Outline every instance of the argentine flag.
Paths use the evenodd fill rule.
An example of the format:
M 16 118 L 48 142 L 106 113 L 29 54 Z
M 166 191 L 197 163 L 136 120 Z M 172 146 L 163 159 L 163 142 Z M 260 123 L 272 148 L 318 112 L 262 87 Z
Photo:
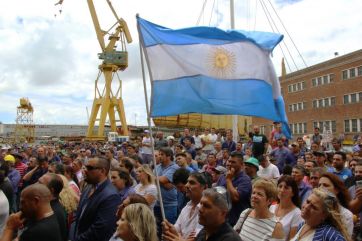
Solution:
M 256 116 L 283 123 L 283 131 L 287 137 L 291 137 L 279 83 L 270 56 L 272 51 L 278 43 L 282 40 L 283 36 L 278 34 L 265 32 L 225 31 L 211 27 L 197 27 L 175 30 L 154 24 L 137 16 L 140 39 L 146 58 L 151 80 L 151 117 L 169 116 L 188 113 L 218 114 Z

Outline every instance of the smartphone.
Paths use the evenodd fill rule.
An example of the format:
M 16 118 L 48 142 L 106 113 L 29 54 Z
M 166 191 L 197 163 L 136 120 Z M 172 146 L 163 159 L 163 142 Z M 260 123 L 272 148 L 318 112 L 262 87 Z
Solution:
M 356 183 L 356 188 L 362 188 L 362 180 L 357 180 Z

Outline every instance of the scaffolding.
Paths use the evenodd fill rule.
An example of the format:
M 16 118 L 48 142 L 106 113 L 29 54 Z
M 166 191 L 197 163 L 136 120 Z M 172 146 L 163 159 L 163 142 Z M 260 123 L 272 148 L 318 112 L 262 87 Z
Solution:
M 33 143 L 35 138 L 35 126 L 33 120 L 33 112 L 34 110 L 28 98 L 21 98 L 20 100 L 20 104 L 17 108 L 17 113 L 15 129 L 14 134 L 15 143 Z

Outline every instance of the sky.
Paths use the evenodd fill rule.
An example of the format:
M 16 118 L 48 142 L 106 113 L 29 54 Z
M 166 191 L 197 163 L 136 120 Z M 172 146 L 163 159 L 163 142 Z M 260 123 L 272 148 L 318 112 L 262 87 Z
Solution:
M 79 124 L 84 125 L 88 124 L 87 109 L 90 114 L 94 95 L 94 85 L 100 62 L 97 56 L 100 50 L 86 0 L 64 0 L 62 5 L 55 6 L 56 1 L 50 0 L 12 0 L 0 2 L 0 123 L 15 123 L 16 111 L 20 98 L 28 97 L 34 108 L 34 123 L 39 124 Z M 235 29 L 277 32 L 286 35 L 281 45 L 289 65 L 288 72 L 304 68 L 333 58 L 336 51 L 341 55 L 361 49 L 362 11 L 362 0 L 235 0 Z M 122 81 L 122 95 L 128 125 L 146 125 L 147 120 L 141 68 L 138 36 L 135 17 L 137 13 L 143 18 L 160 25 L 173 29 L 196 26 L 214 26 L 224 29 L 230 29 L 230 13 L 229 0 L 151 0 L 112 0 L 116 13 L 127 22 L 133 41 L 127 48 L 129 56 L 129 67 L 119 74 Z M 102 29 L 108 29 L 115 21 L 112 14 L 104 0 L 94 0 Z M 282 52 L 278 46 L 274 51 L 272 57 L 277 73 L 280 73 Z M 150 93 L 149 79 L 147 79 L 148 98 Z M 265 8 L 269 14 L 263 13 Z M 276 24 L 272 27 L 269 22 Z

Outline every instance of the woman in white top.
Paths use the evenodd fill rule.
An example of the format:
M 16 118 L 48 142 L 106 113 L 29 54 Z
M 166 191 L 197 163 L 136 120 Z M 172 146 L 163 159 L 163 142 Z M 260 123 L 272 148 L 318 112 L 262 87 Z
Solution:
M 298 226 L 304 221 L 301 217 L 301 211 L 298 207 L 300 202 L 298 192 L 298 186 L 295 180 L 291 176 L 287 175 L 283 175 L 278 181 L 277 185 L 278 195 L 278 203 L 271 206 L 269 210 L 274 213 L 278 221 L 283 225 L 283 229 L 285 236 L 285 240 L 289 240 L 294 237 L 297 232 Z
M 276 220 L 274 214 L 269 211 L 269 207 L 276 197 L 277 193 L 276 185 L 271 181 L 261 179 L 256 181 L 253 185 L 252 193 L 251 198 L 251 205 L 254 209 L 247 209 L 241 213 L 240 217 L 234 228 L 238 233 L 243 241 L 280 241 L 284 240 L 284 236 L 282 224 Z
M 348 211 L 348 206 L 351 199 L 348 190 L 345 186 L 344 183 L 339 177 L 332 173 L 326 173 L 322 174 L 320 179 L 319 180 L 319 187 L 325 189 L 334 194 L 337 198 L 339 202 L 339 209 L 343 219 L 343 223 L 345 224 L 350 239 L 352 237 L 354 225 L 353 220 L 353 214 L 349 209 Z
M 157 188 L 155 184 L 154 183 L 155 178 L 153 173 L 149 166 L 146 164 L 143 165 L 137 168 L 136 172 L 139 183 L 134 187 L 135 193 L 136 193 L 144 197 L 152 210 L 153 210 L 157 200 Z

